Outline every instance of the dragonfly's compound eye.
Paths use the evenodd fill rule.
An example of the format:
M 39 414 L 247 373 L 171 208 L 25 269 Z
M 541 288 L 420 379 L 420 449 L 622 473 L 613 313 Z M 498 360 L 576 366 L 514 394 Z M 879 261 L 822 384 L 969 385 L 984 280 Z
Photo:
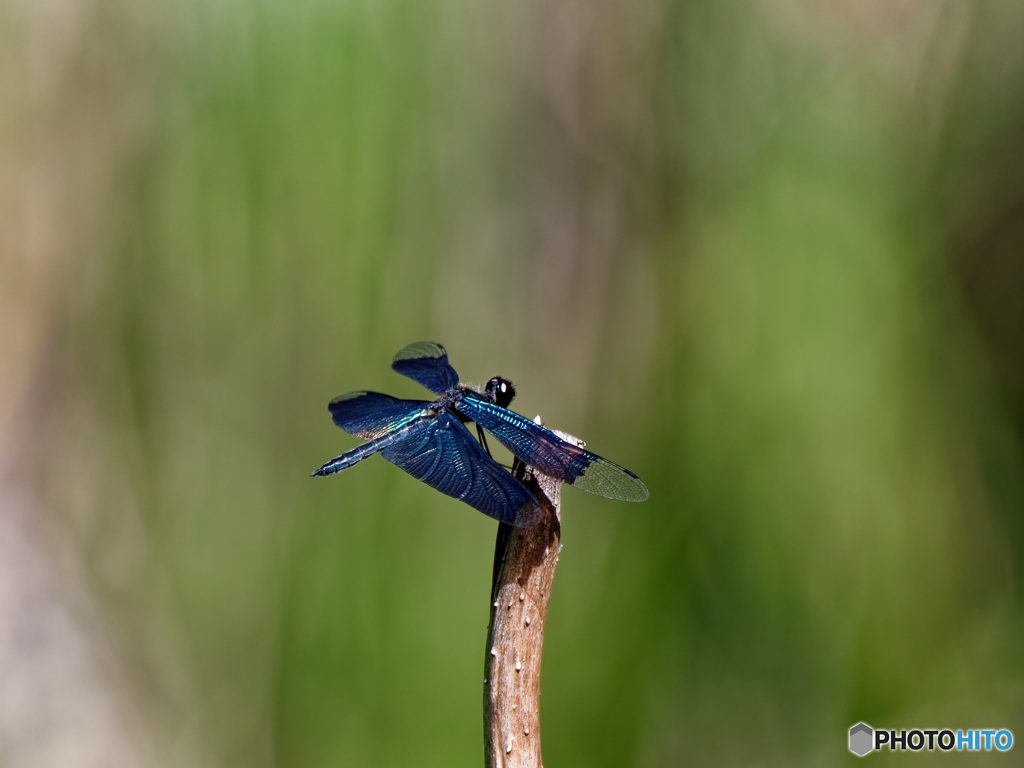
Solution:
M 493 377 L 487 384 L 485 388 L 485 392 L 490 400 L 501 407 L 507 408 L 515 397 L 515 389 L 511 382 L 500 377 Z

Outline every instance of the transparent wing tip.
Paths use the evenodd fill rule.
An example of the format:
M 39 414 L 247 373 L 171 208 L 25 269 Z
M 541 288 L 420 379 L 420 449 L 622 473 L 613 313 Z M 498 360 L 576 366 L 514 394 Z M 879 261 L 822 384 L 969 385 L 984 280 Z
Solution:
M 627 469 L 623 471 L 635 482 L 628 484 L 624 484 L 622 489 L 626 494 L 623 500 L 630 502 L 643 502 L 649 498 L 649 491 L 645 483 L 634 473 Z
M 392 361 L 392 364 L 406 360 L 442 358 L 447 356 L 445 348 L 438 342 L 422 341 L 412 343 L 404 347 L 395 354 Z

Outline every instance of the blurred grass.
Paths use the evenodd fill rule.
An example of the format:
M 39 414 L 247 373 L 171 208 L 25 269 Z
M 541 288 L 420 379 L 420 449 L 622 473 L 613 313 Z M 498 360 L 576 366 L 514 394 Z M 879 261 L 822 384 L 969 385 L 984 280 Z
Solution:
M 442 340 L 465 381 L 508 375 L 521 390 L 516 409 L 585 438 L 593 449 L 638 471 L 653 493 L 639 508 L 567 492 L 562 567 L 550 612 L 544 673 L 544 747 L 549 765 L 840 764 L 849 725 L 1023 728 L 1020 583 L 1024 553 L 1019 290 L 1024 232 L 1011 224 L 1024 199 L 1020 19 L 1011 2 L 731 6 L 702 2 L 500 7 L 305 2 L 140 7 L 111 1 L 52 10 L 22 4 L 6 10 L 1 161 L 37 193 L 4 184 L 9 222 L 2 277 L 26 279 L 43 300 L 8 304 L 9 327 L 38 328 L 29 384 L 11 386 L 11 400 L 32 406 L 11 439 L 37 446 L 14 469 L 38 500 L 48 551 L 75 553 L 101 618 L 91 627 L 155 765 L 457 765 L 479 761 L 481 672 L 494 529 L 491 523 L 376 459 L 327 482 L 305 474 L 354 443 L 332 426 L 324 406 L 334 394 L 364 388 L 423 397 L 387 368 L 394 350 L 421 337 Z

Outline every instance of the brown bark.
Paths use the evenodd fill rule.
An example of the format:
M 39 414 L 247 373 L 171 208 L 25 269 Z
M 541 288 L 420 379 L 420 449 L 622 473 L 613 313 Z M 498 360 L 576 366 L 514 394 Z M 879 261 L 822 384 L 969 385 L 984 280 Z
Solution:
M 488 640 L 485 658 L 484 706 L 486 768 L 542 768 L 539 711 L 541 661 L 548 604 L 560 550 L 560 481 L 538 475 L 524 481 L 542 505 L 544 515 L 539 525 L 526 529 L 500 525 L 496 548 Z

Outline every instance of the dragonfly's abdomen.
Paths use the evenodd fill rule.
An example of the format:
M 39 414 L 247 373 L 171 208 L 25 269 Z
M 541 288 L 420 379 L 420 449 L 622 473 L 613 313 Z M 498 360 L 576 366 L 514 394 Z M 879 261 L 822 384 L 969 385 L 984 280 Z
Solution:
M 420 418 L 406 424 L 401 428 L 365 443 L 333 459 L 311 473 L 311 476 L 325 476 L 340 472 L 352 466 L 366 458 L 407 438 L 410 430 L 424 417 Z

